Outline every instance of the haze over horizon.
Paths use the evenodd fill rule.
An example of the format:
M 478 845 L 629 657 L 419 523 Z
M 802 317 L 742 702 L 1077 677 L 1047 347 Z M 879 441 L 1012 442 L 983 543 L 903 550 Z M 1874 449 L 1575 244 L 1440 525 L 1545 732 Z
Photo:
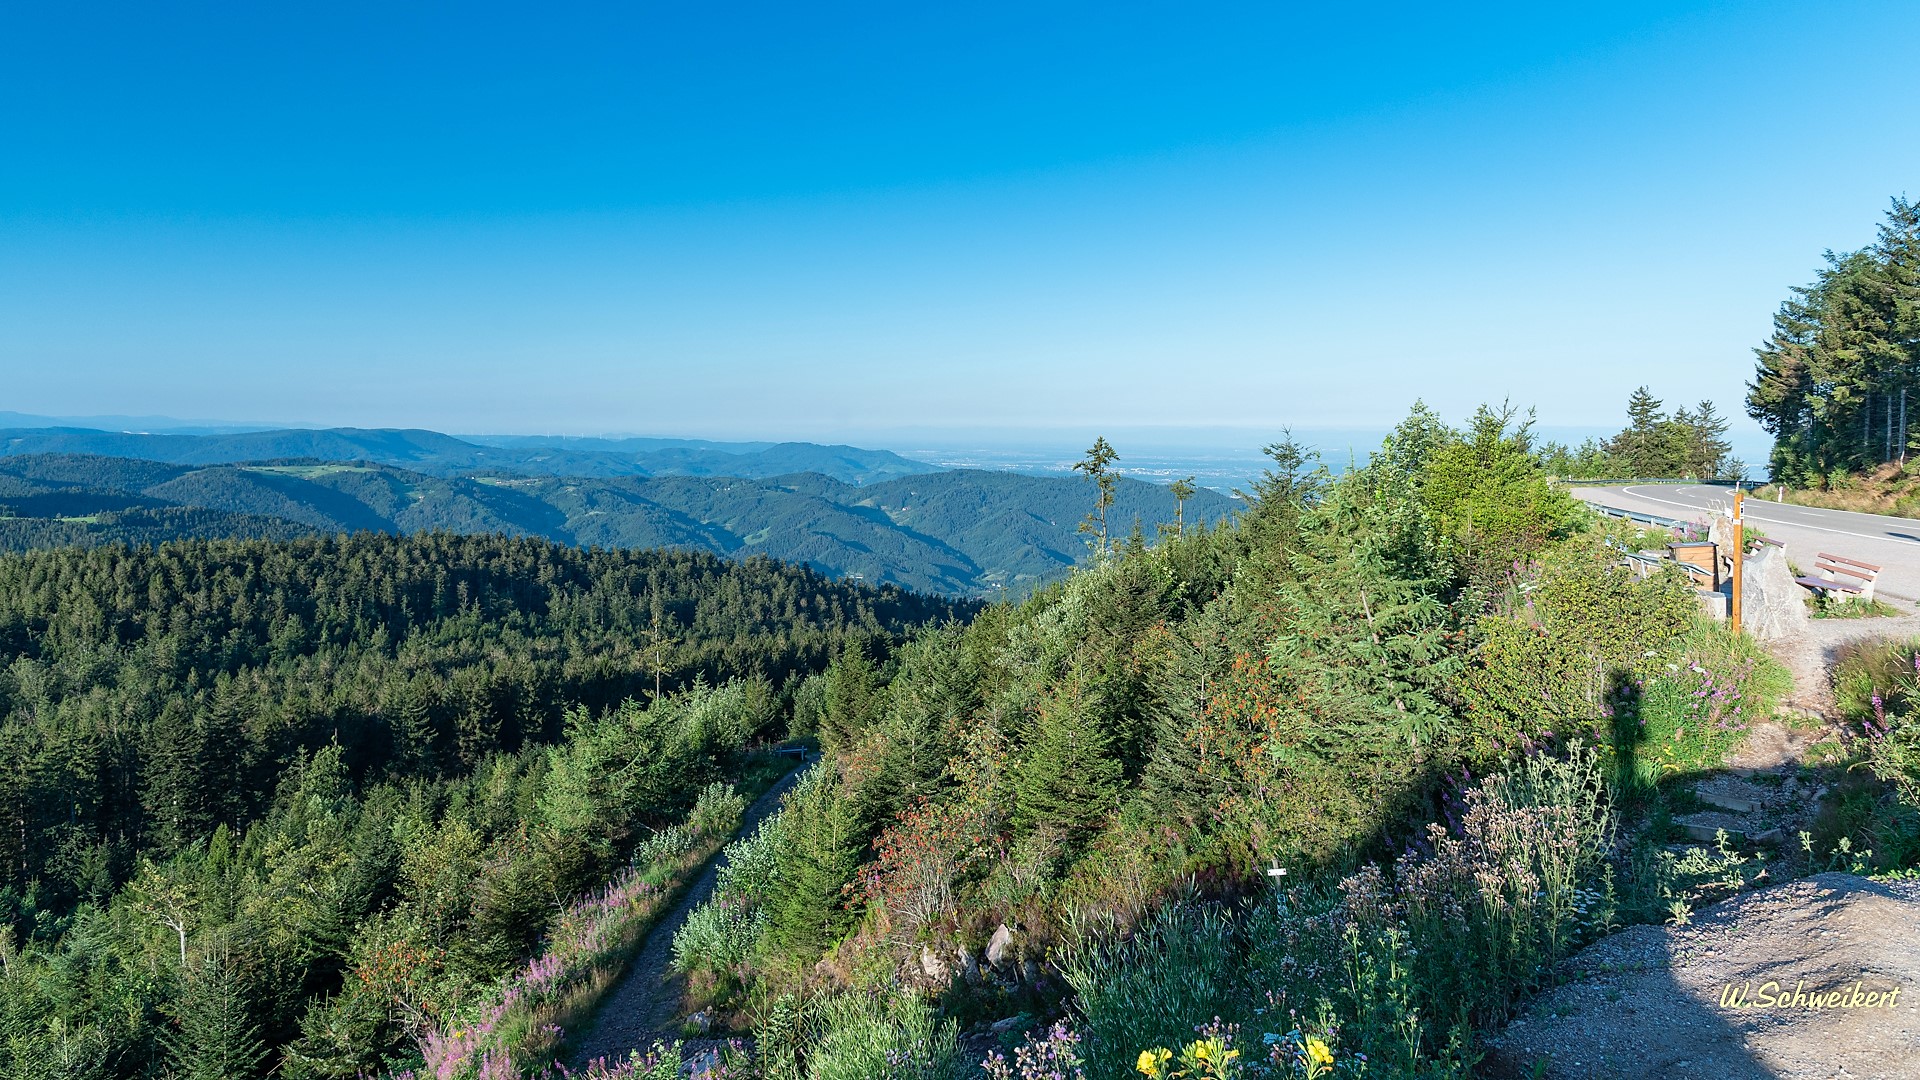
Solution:
M 1617 428 L 1628 391 L 1645 382 L 1671 406 L 1712 398 L 1744 447 L 1762 439 L 1739 402 L 1773 310 L 1830 249 L 1864 245 L 1888 199 L 1920 176 L 1920 118 L 1850 103 L 1910 96 L 1920 9 L 1887 4 L 1641 4 L 1580 12 L 1503 8 L 1347 13 L 1249 6 L 1201 13 L 1143 6 L 917 11 L 862 7 L 596 10 L 532 21 L 509 9 L 348 5 L 314 13 L 208 4 L 190 11 L 21 8 L 0 14 L 0 230 L 0 360 L 8 410 L 55 415 L 158 414 L 311 425 L 844 442 L 900 448 L 968 432 L 1041 433 L 1387 428 L 1419 396 L 1456 422 L 1487 398 L 1537 406 L 1544 429 Z

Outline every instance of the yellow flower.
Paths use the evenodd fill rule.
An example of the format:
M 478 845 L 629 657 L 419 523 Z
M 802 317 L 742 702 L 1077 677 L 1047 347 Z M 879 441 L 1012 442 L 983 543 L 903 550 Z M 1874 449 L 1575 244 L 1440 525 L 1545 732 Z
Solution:
M 1322 1065 L 1331 1065 L 1334 1061 L 1333 1055 L 1325 1042 L 1317 1037 L 1309 1037 L 1306 1042 L 1306 1050 L 1309 1061 Z
M 1211 1042 L 1203 1041 L 1192 1043 L 1188 1048 L 1188 1054 L 1197 1061 L 1204 1061 L 1208 1060 L 1212 1052 Z
M 1136 1066 L 1137 1071 L 1152 1079 L 1162 1076 L 1162 1067 L 1172 1056 L 1169 1050 L 1162 1048 L 1142 1050 L 1137 1060 Z

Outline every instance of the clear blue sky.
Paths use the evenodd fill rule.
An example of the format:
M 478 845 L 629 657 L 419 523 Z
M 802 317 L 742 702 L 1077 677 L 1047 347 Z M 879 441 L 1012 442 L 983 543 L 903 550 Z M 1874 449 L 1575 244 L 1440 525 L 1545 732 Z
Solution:
M 1710 397 L 1737 414 L 1751 354 L 1788 287 L 1810 278 L 1822 250 L 1865 244 L 1892 193 L 1920 193 L 1920 5 L 1909 3 L 1665 3 L 1457 5 L 847 5 L 10 4 L 0 20 L 0 409 L 428 427 L 457 431 L 628 432 L 895 442 L 941 431 L 1387 425 L 1418 395 L 1456 418 L 1482 399 L 1512 397 L 1556 425 L 1612 425 L 1641 381 L 1672 402 Z

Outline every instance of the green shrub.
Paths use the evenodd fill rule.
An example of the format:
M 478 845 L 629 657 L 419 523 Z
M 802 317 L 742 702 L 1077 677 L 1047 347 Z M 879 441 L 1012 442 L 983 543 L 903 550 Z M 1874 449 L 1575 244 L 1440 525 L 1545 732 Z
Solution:
M 730 896 L 748 896 L 763 900 L 771 891 L 776 876 L 780 849 L 784 842 L 783 828 L 786 822 L 785 813 L 777 813 L 762 822 L 752 834 L 735 841 L 726 848 L 724 862 L 718 870 L 716 894 Z
M 746 810 L 747 802 L 729 783 L 716 782 L 706 786 L 700 793 L 688 818 L 687 825 L 702 837 L 727 836 L 737 828 Z
M 1476 621 L 1473 662 L 1459 681 L 1458 694 L 1467 710 L 1471 749 L 1482 761 L 1531 746 L 1548 737 L 1603 737 L 1610 696 L 1675 662 L 1684 653 L 1683 640 L 1697 623 L 1697 606 L 1683 572 L 1674 570 L 1640 580 L 1610 548 L 1576 542 L 1548 554 L 1536 565 L 1520 565 L 1511 604 Z
M 1624 791 L 1645 791 L 1669 775 L 1683 775 L 1721 768 L 1744 741 L 1753 723 L 1769 716 L 1791 688 L 1791 675 L 1748 636 L 1733 634 L 1722 625 L 1702 621 L 1683 640 L 1681 656 L 1640 680 L 1627 681 L 1617 688 L 1611 702 L 1614 778 Z
M 674 968 L 683 973 L 698 971 L 721 972 L 746 962 L 753 954 L 766 928 L 766 912 L 737 902 L 707 902 L 692 912 L 674 935 L 672 943 Z
M 632 866 L 641 868 L 666 865 L 693 848 L 697 839 L 697 833 L 685 825 L 675 825 L 656 831 L 636 844 L 631 857 Z

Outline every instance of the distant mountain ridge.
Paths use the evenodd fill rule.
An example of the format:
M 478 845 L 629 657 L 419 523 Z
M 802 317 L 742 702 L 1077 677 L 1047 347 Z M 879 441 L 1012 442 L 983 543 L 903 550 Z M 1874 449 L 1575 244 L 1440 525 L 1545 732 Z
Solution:
M 843 482 L 859 484 L 938 471 L 935 467 L 883 450 L 804 443 L 727 443 L 649 438 L 613 439 L 525 436 L 464 439 L 429 430 L 336 428 L 193 433 L 113 431 L 82 427 L 19 427 L 0 430 L 0 455 L 73 454 L 137 459 L 183 465 L 214 465 L 286 460 L 378 463 L 438 477 L 493 471 L 539 476 L 605 477 L 681 475 L 762 478 L 801 472 L 817 472 Z
M 437 475 L 367 460 L 290 459 L 204 464 L 61 453 L 21 454 L 0 449 L 0 508 L 0 549 L 123 541 L 149 544 L 177 535 L 263 537 L 365 530 L 406 533 L 436 530 L 534 535 L 574 545 L 627 548 L 682 547 L 735 557 L 761 554 L 834 574 L 950 595 L 1020 593 L 1064 575 L 1089 550 L 1079 525 L 1092 505 L 1092 490 L 1084 479 L 966 470 L 939 471 L 857 484 L 812 471 L 768 477 L 539 475 L 498 469 L 466 475 Z M 1148 532 L 1174 518 L 1174 499 L 1165 487 L 1122 478 L 1108 517 L 1122 534 L 1137 522 Z M 1233 512 L 1235 501 L 1202 488 L 1185 507 L 1189 523 L 1215 522 Z M 391 452 L 431 452 L 462 440 L 380 432 Z M 305 446 L 365 447 L 376 440 L 356 440 L 335 429 Z M 810 447 L 831 457 L 842 448 Z

